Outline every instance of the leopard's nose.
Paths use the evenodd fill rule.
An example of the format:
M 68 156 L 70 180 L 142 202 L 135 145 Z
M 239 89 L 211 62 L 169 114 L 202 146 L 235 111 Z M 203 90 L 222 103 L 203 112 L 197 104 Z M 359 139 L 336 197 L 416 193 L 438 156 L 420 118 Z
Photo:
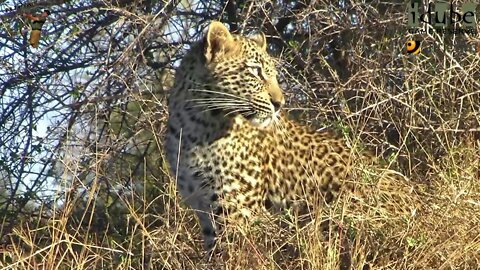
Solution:
M 272 97 L 270 100 L 272 104 L 274 107 L 275 112 L 278 112 L 283 106 L 285 102 L 284 99 L 278 100 L 274 100 Z
M 275 79 L 273 82 L 269 84 L 268 92 L 270 99 L 271 103 L 274 107 L 275 112 L 277 112 L 282 108 L 285 103 L 285 98 L 281 89 L 278 85 L 278 84 Z

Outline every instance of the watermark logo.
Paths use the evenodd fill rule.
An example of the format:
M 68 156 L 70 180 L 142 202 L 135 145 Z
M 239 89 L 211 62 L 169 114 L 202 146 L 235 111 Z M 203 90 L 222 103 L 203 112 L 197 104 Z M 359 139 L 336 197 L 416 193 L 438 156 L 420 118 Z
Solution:
M 441 0 L 437 0 L 434 2 L 429 1 L 426 5 L 422 5 L 422 0 L 411 0 L 407 5 L 408 29 L 409 33 L 413 34 L 418 33 L 423 33 L 436 31 L 437 33 L 450 34 L 459 34 L 463 33 L 472 34 L 476 34 L 476 24 L 477 16 L 476 11 L 477 3 L 467 2 L 462 5 L 459 11 L 460 6 L 456 6 L 453 2 L 448 2 Z
M 420 41 L 412 40 L 408 40 L 406 43 L 406 47 L 407 53 L 416 55 L 417 54 L 421 51 L 420 45 Z

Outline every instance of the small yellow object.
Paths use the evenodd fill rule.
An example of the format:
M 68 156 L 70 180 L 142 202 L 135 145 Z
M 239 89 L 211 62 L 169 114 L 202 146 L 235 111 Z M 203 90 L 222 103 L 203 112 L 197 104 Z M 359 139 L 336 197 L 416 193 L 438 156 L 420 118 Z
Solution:
M 43 14 L 37 15 L 35 16 L 30 13 L 24 13 L 24 16 L 31 21 L 30 26 L 31 24 L 31 31 L 29 40 L 29 44 L 36 49 L 39 45 L 39 43 L 41 35 L 41 31 L 42 27 L 46 21 L 47 17 L 51 14 L 49 10 L 45 10 L 41 13 Z
M 420 41 L 410 40 L 409 39 L 406 43 L 407 53 L 412 54 L 417 54 L 421 51 L 420 46 Z

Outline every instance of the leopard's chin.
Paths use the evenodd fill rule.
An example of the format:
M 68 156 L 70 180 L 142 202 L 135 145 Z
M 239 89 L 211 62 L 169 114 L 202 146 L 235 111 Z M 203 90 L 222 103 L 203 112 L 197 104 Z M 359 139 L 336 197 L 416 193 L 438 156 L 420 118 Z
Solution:
M 264 115 L 256 114 L 246 119 L 253 125 L 260 128 L 267 128 L 273 125 L 275 121 L 277 121 L 279 116 L 278 113 L 273 113 L 269 115 Z
M 254 125 L 260 128 L 266 128 L 270 126 L 273 122 L 273 119 L 271 117 L 268 117 L 264 118 L 254 118 L 249 121 Z

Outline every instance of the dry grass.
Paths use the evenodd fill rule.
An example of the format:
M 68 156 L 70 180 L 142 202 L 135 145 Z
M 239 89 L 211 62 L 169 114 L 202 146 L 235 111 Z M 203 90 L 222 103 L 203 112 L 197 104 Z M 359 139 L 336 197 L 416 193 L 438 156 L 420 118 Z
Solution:
M 277 219 L 260 217 L 248 226 L 236 226 L 231 224 L 227 227 L 228 243 L 224 243 L 221 254 L 208 261 L 201 244 L 200 233 L 192 212 L 179 202 L 172 181 L 163 182 L 163 193 L 157 196 L 155 201 L 144 200 L 140 207 L 135 206 L 140 198 L 121 196 L 126 212 L 121 215 L 127 218 L 120 233 L 111 223 L 100 227 L 102 217 L 115 221 L 115 217 L 106 218 L 100 209 L 98 213 L 91 210 L 95 202 L 86 200 L 87 210 L 77 213 L 67 210 L 78 208 L 79 202 L 69 202 L 61 213 L 45 220 L 27 220 L 16 227 L 10 239 L 11 245 L 3 251 L 0 266 L 4 269 L 226 269 L 339 269 L 341 249 L 345 247 L 349 248 L 353 269 L 474 269 L 480 264 L 480 214 L 480 184 L 478 177 L 478 148 L 463 146 L 433 165 L 438 172 L 428 185 L 398 177 L 391 177 L 382 170 L 374 168 L 358 169 L 354 178 L 359 192 L 346 194 L 329 209 L 317 209 L 316 218 L 301 228 L 285 220 L 281 226 Z M 333 221 L 327 238 L 320 225 L 327 218 Z M 159 203 L 166 205 L 161 213 L 151 213 L 150 206 Z

